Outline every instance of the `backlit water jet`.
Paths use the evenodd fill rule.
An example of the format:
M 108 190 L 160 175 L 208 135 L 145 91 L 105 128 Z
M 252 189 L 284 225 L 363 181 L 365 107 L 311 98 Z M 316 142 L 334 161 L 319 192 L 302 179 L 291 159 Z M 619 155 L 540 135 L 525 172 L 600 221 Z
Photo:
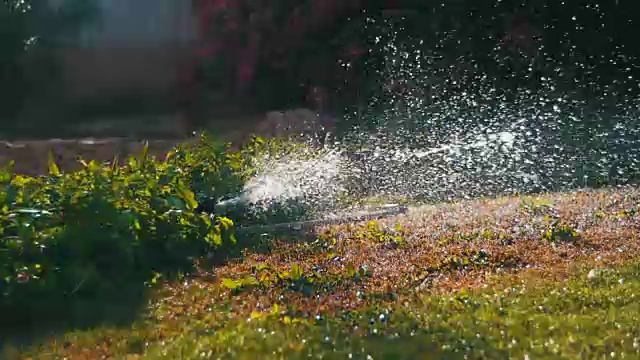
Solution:
M 540 76 L 538 88 L 516 87 L 506 91 L 497 88 L 490 74 L 484 73 L 473 59 L 448 56 L 456 36 L 441 36 L 441 46 L 428 46 L 420 39 L 398 40 L 403 26 L 368 19 L 367 24 L 375 29 L 374 51 L 384 60 L 381 65 L 371 65 L 370 72 L 375 73 L 372 87 L 380 87 L 365 109 L 344 117 L 356 125 L 340 134 L 337 141 L 318 150 L 315 156 L 297 159 L 289 156 L 265 161 L 257 176 L 246 185 L 242 194 L 218 205 L 245 204 L 259 212 L 275 207 L 281 209 L 301 208 L 305 216 L 318 218 L 348 204 L 343 200 L 369 197 L 402 198 L 410 201 L 431 202 L 547 191 L 560 191 L 580 187 L 633 183 L 640 173 L 640 102 L 637 96 L 616 96 L 614 90 L 602 90 L 612 101 L 604 97 L 588 98 L 577 96 L 563 84 L 567 70 L 557 67 L 551 74 Z M 401 94 L 384 90 L 384 84 L 391 82 L 405 85 Z M 588 87 L 594 84 L 576 84 L 574 88 Z M 577 68 L 586 66 L 576 62 Z

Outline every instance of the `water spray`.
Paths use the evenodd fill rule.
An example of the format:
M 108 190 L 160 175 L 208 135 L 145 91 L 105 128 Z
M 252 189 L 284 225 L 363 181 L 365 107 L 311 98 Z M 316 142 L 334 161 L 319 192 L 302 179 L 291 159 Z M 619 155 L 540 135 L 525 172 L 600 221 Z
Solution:
M 609 184 L 626 184 L 640 177 L 640 98 L 627 98 L 624 103 L 606 105 L 604 99 L 584 99 L 564 90 L 562 68 L 540 77 L 538 89 L 514 87 L 506 98 L 504 89 L 497 89 L 491 75 L 471 66 L 478 61 L 466 56 L 452 57 L 444 52 L 457 50 L 456 37 L 449 32 L 437 39 L 439 46 L 424 45 L 421 39 L 399 42 L 398 30 L 369 20 L 369 26 L 386 28 L 373 36 L 379 49 L 372 49 L 382 60 L 382 66 L 369 65 L 368 72 L 380 78 L 372 84 L 382 84 L 394 81 L 413 84 L 415 91 L 409 89 L 399 96 L 383 92 L 371 97 L 369 104 L 352 116 L 374 126 L 356 126 L 341 136 L 339 141 L 326 147 L 311 159 L 283 158 L 267 162 L 246 185 L 241 194 L 216 204 L 216 209 L 222 212 L 238 207 L 254 209 L 248 212 L 260 213 L 275 207 L 301 206 L 308 213 L 294 221 L 312 223 L 340 219 L 351 221 L 350 213 L 342 199 L 385 198 L 402 198 L 412 202 L 436 202 L 483 197 L 491 197 L 596 186 L 605 180 Z M 291 221 L 262 220 L 277 228 L 276 222 L 291 225 Z M 428 101 L 424 98 L 425 88 L 433 93 Z M 389 205 L 400 214 L 404 207 Z

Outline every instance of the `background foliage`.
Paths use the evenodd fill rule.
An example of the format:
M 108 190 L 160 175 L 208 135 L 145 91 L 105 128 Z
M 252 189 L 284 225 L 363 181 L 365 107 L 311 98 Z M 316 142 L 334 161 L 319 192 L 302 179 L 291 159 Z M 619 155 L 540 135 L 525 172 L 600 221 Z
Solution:
M 341 110 L 345 104 L 356 100 L 356 93 L 367 91 L 376 72 L 375 63 L 384 62 L 383 55 L 372 53 L 376 45 L 373 19 L 379 27 L 383 18 L 401 20 L 401 33 L 396 40 L 400 43 L 419 40 L 425 49 L 435 53 L 439 66 L 446 72 L 468 72 L 469 81 L 458 86 L 467 86 L 481 75 L 488 76 L 501 91 L 508 93 L 519 86 L 535 87 L 550 76 L 562 79 L 564 91 L 581 92 L 583 96 L 606 95 L 613 92 L 638 93 L 632 81 L 621 80 L 616 73 L 629 68 L 637 75 L 637 69 L 633 64 L 640 52 L 631 35 L 639 26 L 632 20 L 631 1 L 609 2 L 605 4 L 595 1 L 515 1 L 481 2 L 464 0 L 443 2 L 425 1 L 328 1 L 316 0 L 294 1 L 198 0 L 196 4 L 201 44 L 199 52 L 203 65 L 201 79 L 226 87 L 229 93 L 255 96 L 271 107 L 280 107 L 303 102 L 310 85 L 322 86 L 337 94 L 332 97 L 335 107 Z M 338 101 L 345 98 L 345 86 L 351 95 L 345 103 Z
M 94 0 L 65 0 L 55 7 L 49 1 L 29 0 L 1 0 L 0 5 L 0 100 L 3 104 L 0 116 L 0 120 L 5 120 L 3 125 L 10 127 L 13 119 L 25 106 L 28 99 L 46 93 L 54 84 L 59 71 L 56 60 L 51 50 L 61 45 L 61 39 L 77 35 L 77 30 L 86 23 L 92 21 L 97 14 Z

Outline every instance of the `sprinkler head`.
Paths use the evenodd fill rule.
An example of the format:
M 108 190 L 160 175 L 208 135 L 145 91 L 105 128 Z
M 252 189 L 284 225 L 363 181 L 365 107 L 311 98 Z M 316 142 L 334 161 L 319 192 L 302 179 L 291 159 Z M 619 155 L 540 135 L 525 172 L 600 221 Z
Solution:
M 248 203 L 247 197 L 241 195 L 235 197 L 223 199 L 223 198 L 214 205 L 214 213 L 219 214 L 227 213 L 229 209 L 234 209 L 240 207 Z

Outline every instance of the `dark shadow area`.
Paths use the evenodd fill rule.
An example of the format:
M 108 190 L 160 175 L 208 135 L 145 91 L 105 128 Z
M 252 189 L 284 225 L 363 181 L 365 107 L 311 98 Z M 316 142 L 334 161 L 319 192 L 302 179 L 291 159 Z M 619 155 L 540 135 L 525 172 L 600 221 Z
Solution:
M 237 235 L 237 245 L 225 253 L 213 253 L 202 260 L 201 265 L 207 268 L 221 266 L 229 262 L 240 261 L 244 259 L 246 253 L 263 254 L 270 254 L 273 249 L 274 244 L 274 240 L 283 243 L 306 243 L 310 244 L 317 240 L 317 232 L 311 228 L 308 227 L 300 229 L 282 229 L 266 231 L 259 231 L 247 232 Z
M 0 336 L 7 345 L 18 346 L 27 346 L 65 333 L 71 330 L 83 330 L 93 328 L 97 326 L 127 326 L 137 319 L 148 302 L 151 290 L 142 283 L 131 282 L 120 285 L 112 291 L 100 295 L 50 298 L 25 299 L 16 304 L 6 305 L 0 305 L 0 310 L 3 314 L 0 323 Z M 0 341 L 0 350 L 3 345 Z

